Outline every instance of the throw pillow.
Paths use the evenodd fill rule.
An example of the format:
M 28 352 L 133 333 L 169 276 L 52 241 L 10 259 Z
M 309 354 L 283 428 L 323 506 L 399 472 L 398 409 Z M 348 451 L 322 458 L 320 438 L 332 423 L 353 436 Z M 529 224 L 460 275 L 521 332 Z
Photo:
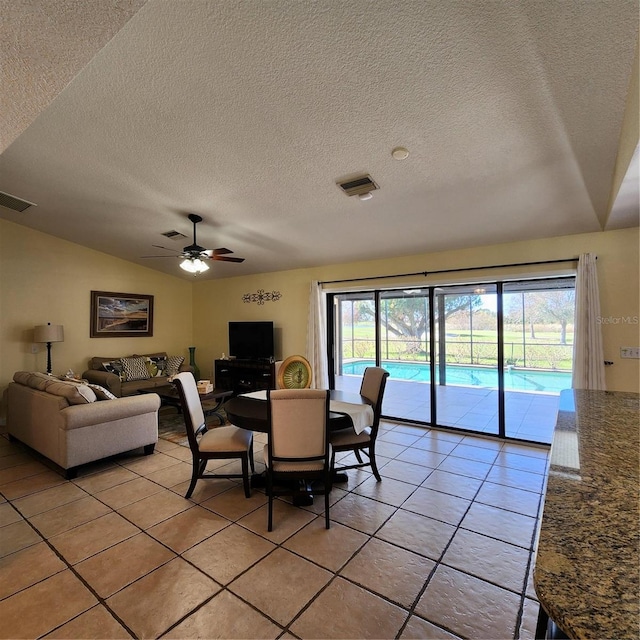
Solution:
M 165 376 L 171 377 L 177 375 L 180 367 L 184 361 L 184 356 L 170 356 L 167 358 L 167 362 L 165 370 Z
M 66 398 L 69 404 L 81 404 L 94 402 L 97 399 L 95 393 L 85 384 L 77 384 L 69 381 L 63 382 L 53 378 L 47 383 L 45 391 L 50 394 Z
M 146 363 L 147 369 L 151 377 L 157 377 L 164 376 L 167 362 L 166 356 L 151 356 L 146 358 Z
M 132 357 L 130 358 L 122 358 L 121 360 L 125 376 L 127 381 L 132 381 L 149 379 L 151 377 L 146 365 L 146 359 L 143 357 Z
M 91 388 L 94 392 L 97 400 L 106 400 L 117 399 L 117 397 L 105 388 L 99 385 L 91 383 L 87 383 L 87 386 Z
M 118 376 L 121 381 L 125 380 L 125 376 L 122 363 L 120 360 L 116 360 L 108 362 L 103 362 L 101 367 L 105 370 Z

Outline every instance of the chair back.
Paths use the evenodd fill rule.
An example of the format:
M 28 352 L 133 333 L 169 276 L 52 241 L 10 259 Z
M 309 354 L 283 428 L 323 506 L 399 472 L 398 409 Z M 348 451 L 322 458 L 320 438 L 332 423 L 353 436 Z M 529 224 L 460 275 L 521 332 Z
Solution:
M 275 471 L 322 470 L 328 461 L 330 451 L 327 426 L 329 422 L 329 392 L 325 390 L 301 389 L 268 390 L 268 408 L 269 430 L 268 446 L 269 466 Z
M 197 436 L 206 429 L 204 412 L 203 411 L 195 379 L 191 372 L 182 372 L 173 377 L 173 381 L 180 397 L 187 435 L 191 450 L 197 452 L 198 448 Z
M 360 394 L 366 398 L 371 402 L 374 409 L 374 422 L 372 426 L 372 433 L 376 433 L 379 425 L 386 382 L 390 374 L 385 369 L 378 367 L 367 367 L 364 372 L 360 390 Z

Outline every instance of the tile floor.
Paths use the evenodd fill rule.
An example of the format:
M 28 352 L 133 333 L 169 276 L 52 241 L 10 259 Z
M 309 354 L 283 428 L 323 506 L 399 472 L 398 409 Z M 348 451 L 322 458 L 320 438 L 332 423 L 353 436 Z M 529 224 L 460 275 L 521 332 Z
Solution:
M 332 490 L 331 530 L 324 530 L 321 500 L 309 508 L 295 508 L 283 499 L 276 502 L 273 533 L 267 533 L 266 495 L 256 489 L 247 500 L 239 483 L 229 480 L 200 480 L 191 500 L 184 499 L 191 468 L 188 449 L 161 439 L 150 458 L 134 453 L 86 466 L 75 481 L 67 481 L 19 445 L 0 437 L 0 634 L 1 638 L 468 638 L 533 638 L 538 607 L 532 583 L 532 553 L 547 464 L 547 449 L 384 422 L 379 438 L 380 484 L 365 470 L 349 471 L 349 482 Z M 264 434 L 256 434 L 256 459 L 260 459 Z

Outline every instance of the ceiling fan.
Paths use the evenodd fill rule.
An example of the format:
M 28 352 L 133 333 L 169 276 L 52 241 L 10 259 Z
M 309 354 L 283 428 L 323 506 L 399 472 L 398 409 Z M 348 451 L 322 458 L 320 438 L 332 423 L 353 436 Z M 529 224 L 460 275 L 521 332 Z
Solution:
M 196 224 L 202 221 L 202 217 L 196 214 L 190 213 L 187 218 L 193 223 L 193 243 L 183 248 L 183 251 L 175 256 L 159 255 L 142 256 L 142 258 L 171 258 L 175 257 L 183 259 L 179 266 L 184 270 L 196 275 L 209 269 L 206 260 L 213 260 L 240 263 L 244 261 L 244 258 L 229 256 L 233 252 L 227 248 L 207 249 L 197 244 L 196 239 Z M 169 248 L 158 245 L 153 245 L 156 247 L 169 250 Z

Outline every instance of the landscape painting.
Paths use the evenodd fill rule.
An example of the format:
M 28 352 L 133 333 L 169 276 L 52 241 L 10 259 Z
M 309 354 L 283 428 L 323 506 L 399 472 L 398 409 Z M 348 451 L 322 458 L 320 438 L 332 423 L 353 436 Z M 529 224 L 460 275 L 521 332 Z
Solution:
M 91 314 L 90 337 L 144 337 L 153 335 L 153 295 L 91 291 Z

